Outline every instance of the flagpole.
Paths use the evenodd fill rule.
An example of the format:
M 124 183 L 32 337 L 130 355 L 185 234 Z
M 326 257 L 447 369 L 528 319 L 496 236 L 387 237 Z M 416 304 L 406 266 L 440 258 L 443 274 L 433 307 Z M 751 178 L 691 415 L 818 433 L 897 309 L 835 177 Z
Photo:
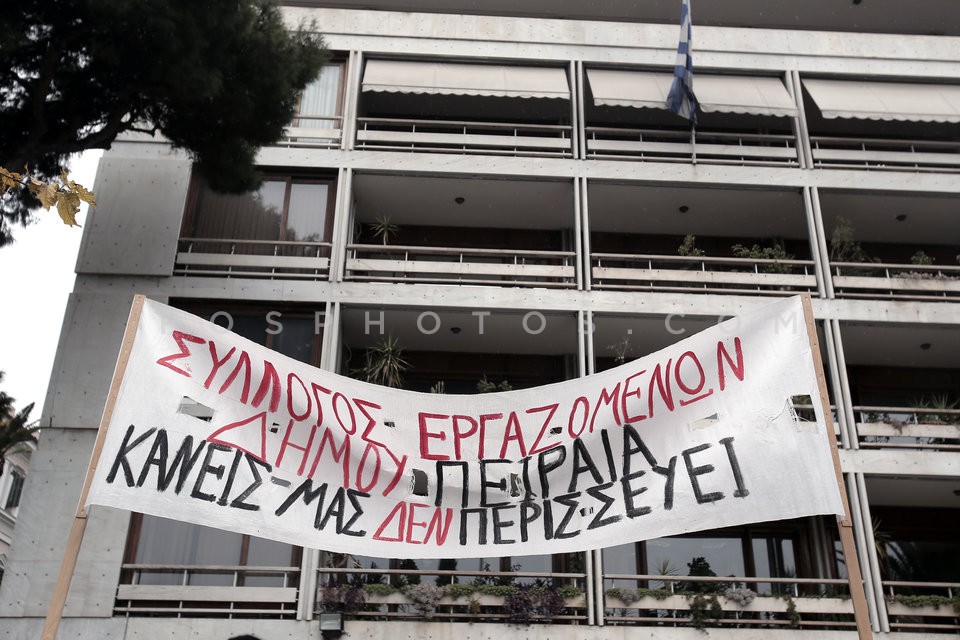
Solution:
M 68 538 L 58 577 L 56 581 L 41 636 L 41 640 L 55 640 L 63 613 L 70 585 L 75 569 L 87 522 L 86 501 L 100 457 L 111 418 L 138 327 L 145 297 L 137 294 L 133 301 L 126 326 L 113 378 L 107 399 L 71 529 Z
M 697 161 L 695 142 L 696 141 L 695 132 L 695 122 L 691 124 L 691 134 L 690 138 L 691 146 L 691 154 L 692 164 L 696 165 Z
M 832 414 L 829 402 L 810 296 L 803 293 L 801 297 L 806 328 L 824 415 L 830 448 L 844 512 L 844 516 L 837 516 L 837 521 L 842 549 L 847 570 L 849 586 L 854 609 L 854 615 L 859 640 L 871 640 L 873 636 L 869 620 L 869 614 L 852 527 L 848 497 L 841 467 L 837 442 L 832 422 Z

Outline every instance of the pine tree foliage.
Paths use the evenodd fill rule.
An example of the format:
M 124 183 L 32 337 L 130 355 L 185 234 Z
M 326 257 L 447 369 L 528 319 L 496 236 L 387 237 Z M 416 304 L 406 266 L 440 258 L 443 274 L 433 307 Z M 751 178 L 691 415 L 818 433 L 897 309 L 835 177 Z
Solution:
M 257 186 L 259 179 L 253 163 L 258 149 L 279 139 L 293 116 L 300 91 L 317 76 L 328 55 L 314 24 L 302 25 L 291 31 L 273 0 L 144 0 L 23 0 L 6 9 L 0 41 L 0 167 L 45 181 L 60 175 L 69 154 L 109 146 L 124 131 L 159 133 L 176 147 L 189 151 L 213 188 L 237 193 Z M 3 196 L 0 244 L 10 240 L 9 222 L 26 222 L 39 200 L 29 189 L 10 190 Z

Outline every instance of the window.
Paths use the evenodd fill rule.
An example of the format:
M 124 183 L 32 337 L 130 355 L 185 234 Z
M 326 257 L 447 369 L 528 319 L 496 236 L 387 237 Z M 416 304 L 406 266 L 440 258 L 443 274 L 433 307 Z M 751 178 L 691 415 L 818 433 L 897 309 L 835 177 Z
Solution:
M 339 128 L 339 117 L 342 112 L 343 94 L 342 79 L 344 75 L 344 63 L 340 61 L 331 61 L 324 66 L 317 78 L 312 81 L 301 94 L 294 126 L 298 127 L 318 129 L 332 129 Z
M 608 574 L 689 576 L 701 575 L 786 578 L 798 576 L 798 560 L 795 539 L 797 532 L 787 527 L 745 527 L 694 535 L 668 537 L 610 547 L 603 550 L 604 572 Z M 780 593 L 785 585 L 781 583 L 747 583 L 748 587 L 761 593 Z M 637 587 L 637 579 L 608 580 L 612 587 Z M 666 585 L 662 581 L 651 581 L 650 587 L 657 589 Z M 677 582 L 675 586 L 682 589 L 684 582 Z
M 231 303 L 225 302 L 221 306 L 214 303 L 195 307 L 185 303 L 181 307 L 197 315 L 229 329 L 239 335 L 298 361 L 315 366 L 319 363 L 320 355 L 322 312 L 309 309 L 275 307 L 255 307 L 231 308 Z
M 20 502 L 22 492 L 25 479 L 25 474 L 17 468 L 11 468 L 11 480 L 4 507 L 8 510 L 18 507 Z
M 885 580 L 909 582 L 957 582 L 960 578 L 960 541 L 956 535 L 957 525 L 960 520 L 960 509 L 939 507 L 900 507 L 879 505 L 872 508 L 875 524 L 874 539 L 877 546 L 881 574 Z M 905 593 L 929 594 L 928 590 L 915 590 L 917 587 L 897 586 L 897 592 Z
M 291 545 L 241 534 L 148 515 L 134 514 L 127 552 L 127 562 L 139 565 L 151 565 L 150 569 L 136 569 L 135 584 L 166 585 L 287 587 L 296 586 L 299 573 L 300 549 Z
M 217 193 L 201 178 L 196 181 L 192 210 L 185 227 L 192 238 L 240 240 L 249 248 L 256 246 L 257 242 L 266 241 L 266 253 L 274 253 L 276 245 L 268 241 L 307 243 L 322 242 L 329 239 L 333 225 L 333 208 L 335 188 L 332 180 L 288 177 L 268 177 L 257 191 L 238 195 Z

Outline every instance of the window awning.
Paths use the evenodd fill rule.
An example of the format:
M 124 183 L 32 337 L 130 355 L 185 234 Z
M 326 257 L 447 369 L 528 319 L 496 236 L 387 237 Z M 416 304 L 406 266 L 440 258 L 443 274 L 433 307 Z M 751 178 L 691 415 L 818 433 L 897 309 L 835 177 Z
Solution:
M 565 70 L 560 68 L 425 62 L 385 60 L 369 60 L 366 65 L 361 89 L 366 92 L 376 92 L 532 98 L 549 98 L 570 99 L 570 93 Z
M 702 111 L 707 112 L 738 113 L 784 117 L 797 115 L 796 105 L 779 78 L 768 77 L 707 75 L 694 73 L 693 87 Z M 587 74 L 594 99 L 594 104 L 598 106 L 626 106 L 630 107 L 666 109 L 666 101 L 673 78 L 672 74 L 665 73 L 611 70 L 588 70 Z
M 825 118 L 843 118 L 923 122 L 960 123 L 960 86 L 881 82 L 863 82 L 840 80 L 804 79 L 803 83 Z

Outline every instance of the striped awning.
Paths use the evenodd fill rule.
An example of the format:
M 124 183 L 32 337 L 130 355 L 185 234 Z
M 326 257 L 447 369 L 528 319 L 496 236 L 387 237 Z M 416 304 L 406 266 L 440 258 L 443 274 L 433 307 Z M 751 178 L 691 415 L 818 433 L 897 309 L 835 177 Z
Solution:
M 911 83 L 865 82 L 840 80 L 804 79 L 803 84 L 826 119 L 841 118 L 922 122 L 960 123 L 960 86 Z
M 362 84 L 363 92 L 375 92 L 532 98 L 547 98 L 570 99 L 570 92 L 565 69 L 561 68 L 496 65 L 385 60 L 371 60 L 366 63 Z
M 783 117 L 796 116 L 797 107 L 780 79 L 772 77 L 711 75 L 694 73 L 693 88 L 702 111 L 707 112 L 737 113 Z M 616 70 L 588 70 L 587 74 L 595 105 L 666 109 L 666 102 L 673 76 L 667 73 Z

